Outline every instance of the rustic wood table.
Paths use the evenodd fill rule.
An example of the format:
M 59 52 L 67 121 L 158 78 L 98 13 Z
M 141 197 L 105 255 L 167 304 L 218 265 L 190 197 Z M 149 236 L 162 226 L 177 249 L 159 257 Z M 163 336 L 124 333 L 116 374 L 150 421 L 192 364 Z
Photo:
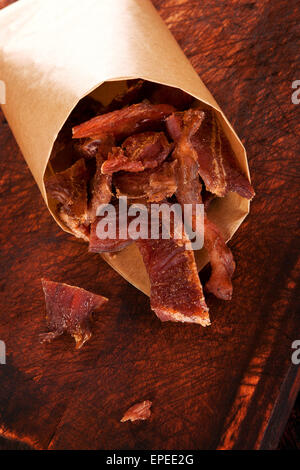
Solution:
M 49 214 L 8 126 L 2 114 L 0 130 L 1 252 L 0 277 L 0 337 L 7 345 L 7 365 L 0 365 L 0 430 L 3 437 L 12 438 L 38 449 L 263 449 L 276 448 L 299 389 L 300 369 L 291 362 L 293 340 L 300 339 L 300 319 L 297 310 L 297 284 L 299 277 L 299 260 L 297 222 L 299 198 L 300 105 L 291 104 L 292 82 L 300 77 L 297 61 L 300 47 L 300 13 L 298 0 L 286 2 L 270 0 L 231 0 L 226 2 L 195 0 L 153 0 L 154 4 L 237 131 L 247 149 L 252 179 L 257 195 L 251 206 L 251 213 L 230 243 L 237 263 L 232 302 L 226 303 L 211 297 L 208 301 L 213 322 L 210 328 L 203 329 L 194 325 L 162 324 L 151 312 L 148 299 L 118 275 L 97 254 L 89 254 L 85 245 L 60 230 Z M 93 339 L 79 352 L 74 351 L 72 338 L 63 337 L 48 345 L 38 343 L 38 334 L 45 331 L 45 306 L 40 280 L 41 276 L 77 285 L 110 298 L 109 304 L 95 320 Z M 123 413 L 130 405 L 143 399 L 153 400 L 153 414 L 149 422 L 119 423 Z M 1 0 L 1 7 L 12 2 Z M 0 443 L 4 449 L 13 446 Z

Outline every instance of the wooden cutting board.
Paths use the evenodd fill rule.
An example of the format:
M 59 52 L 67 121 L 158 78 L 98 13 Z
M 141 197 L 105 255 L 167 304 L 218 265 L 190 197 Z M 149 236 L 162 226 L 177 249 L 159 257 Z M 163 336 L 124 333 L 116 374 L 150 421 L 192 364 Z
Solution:
M 298 66 L 300 12 L 297 0 L 290 0 L 288 6 L 279 0 L 232 0 L 227 2 L 191 0 L 153 0 L 155 5 L 241 137 L 247 149 L 253 184 L 257 193 L 249 216 L 230 243 L 237 263 L 232 301 L 227 303 L 208 297 L 213 325 L 205 329 L 194 325 L 162 324 L 149 309 L 149 299 L 126 282 L 97 255 L 88 253 L 85 244 L 62 232 L 51 218 L 7 124 L 1 114 L 0 141 L 1 245 L 0 282 L 0 339 L 6 342 L 8 364 L 0 366 L 0 429 L 3 436 L 15 438 L 39 449 L 253 449 L 275 448 L 300 386 L 300 371 L 291 362 L 292 342 L 300 337 L 300 319 L 297 310 L 297 282 L 299 278 L 299 259 L 297 223 L 299 196 L 300 107 L 291 103 L 292 81 L 300 78 Z M 63 337 L 48 345 L 38 343 L 38 335 L 46 330 L 44 300 L 40 282 L 41 276 L 77 285 L 110 298 L 110 302 L 94 322 L 94 336 L 79 352 L 74 350 L 72 338 Z M 153 413 L 149 422 L 119 423 L 124 411 L 135 402 L 149 398 L 153 403 Z

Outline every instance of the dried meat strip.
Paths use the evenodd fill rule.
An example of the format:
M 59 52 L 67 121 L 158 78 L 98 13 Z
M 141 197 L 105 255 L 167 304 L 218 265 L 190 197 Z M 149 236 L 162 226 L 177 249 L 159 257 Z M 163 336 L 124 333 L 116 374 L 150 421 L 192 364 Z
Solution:
M 108 204 L 111 200 L 112 194 L 112 177 L 109 175 L 103 175 L 101 169 L 104 160 L 100 152 L 96 157 L 96 170 L 95 174 L 92 179 L 90 193 L 91 191 L 91 198 L 88 205 L 88 216 L 90 224 L 95 221 L 97 209 L 100 205 L 104 204 Z
M 65 171 L 50 176 L 45 182 L 45 186 L 48 194 L 54 199 L 61 204 L 59 211 L 61 218 L 66 224 L 78 237 L 86 239 L 87 235 L 87 230 L 86 225 L 88 220 L 87 199 L 87 189 L 88 173 L 86 168 L 84 159 L 80 159 L 73 165 Z
M 177 181 L 176 174 L 177 160 L 170 162 L 165 162 L 155 171 L 150 174 L 149 185 L 150 186 L 147 193 L 147 198 L 148 202 L 159 202 L 167 198 L 171 198 L 175 193 L 177 189 Z
M 156 122 L 161 122 L 175 110 L 173 106 L 161 104 L 159 105 L 154 105 L 147 103 L 140 103 L 138 104 L 134 104 L 128 107 L 98 116 L 80 125 L 73 128 L 73 138 L 91 137 L 95 136 L 102 137 L 108 135 L 112 135 L 118 138 L 125 138 L 138 131 L 147 130 L 146 127 Z
M 75 143 L 75 150 L 79 155 L 87 160 L 95 157 L 100 154 L 104 158 L 102 159 L 107 159 L 108 154 L 116 144 L 113 136 L 105 136 L 104 138 L 98 137 L 83 139 Z
M 201 192 L 202 186 L 199 177 L 199 167 L 197 154 L 191 142 L 192 138 L 201 126 L 204 116 L 204 112 L 200 111 L 188 110 L 183 115 L 183 129 L 179 139 L 176 144 L 173 154 L 173 158 L 177 160 L 177 180 L 178 186 L 176 194 L 178 201 L 182 204 L 192 204 L 201 202 Z
M 193 136 L 197 133 L 203 122 L 204 116 L 204 112 L 197 110 L 191 110 L 184 113 L 183 118 L 183 129 L 174 151 L 174 156 L 178 162 L 177 180 L 178 184 L 178 189 L 176 193 L 177 199 L 182 205 L 187 204 L 202 204 L 201 191 L 201 185 L 198 174 L 199 165 L 196 152 L 192 142 Z M 212 271 L 211 277 L 206 285 L 207 289 L 219 298 L 226 300 L 230 300 L 232 293 L 232 285 L 231 278 L 235 269 L 235 263 L 231 251 L 227 246 L 219 230 L 208 218 L 205 213 L 204 234 L 204 246 L 208 250 Z M 196 224 L 193 222 L 193 229 L 196 230 Z
M 142 199 L 148 202 L 159 202 L 171 196 L 175 193 L 177 188 L 176 171 L 177 161 L 165 162 L 159 167 L 153 170 L 146 170 L 140 173 L 123 173 L 115 174 L 113 178 L 113 183 L 116 188 L 117 196 L 126 196 L 130 199 Z
M 166 127 L 169 135 L 174 142 L 178 142 L 180 138 L 182 133 L 183 123 L 183 118 L 184 114 L 181 112 L 175 112 L 170 115 L 166 120 Z
M 205 111 L 205 118 L 199 131 L 192 140 L 194 147 L 197 151 L 199 164 L 199 173 L 205 184 L 207 190 L 221 197 L 225 195 L 230 191 L 236 192 L 243 197 L 251 200 L 255 193 L 247 178 L 241 172 L 237 165 L 233 151 L 227 138 L 215 114 L 212 110 Z
M 233 288 L 231 279 L 235 270 L 235 262 L 231 251 L 226 244 L 220 231 L 215 224 L 213 224 L 205 214 L 204 225 L 205 228 L 204 233 L 204 245 L 208 252 L 211 266 L 211 275 L 208 281 L 205 285 L 205 289 L 209 292 L 213 293 L 215 296 L 223 300 L 230 300 L 232 296 L 232 292 Z
M 152 309 L 161 321 L 167 321 L 197 323 L 206 326 L 210 325 L 208 309 L 206 305 L 201 284 L 198 274 L 193 249 L 187 250 L 186 247 L 190 242 L 184 235 L 181 239 L 175 240 L 174 238 L 166 239 L 139 239 L 136 241 L 141 253 L 150 279 L 151 291 L 150 300 Z
M 42 284 L 44 292 L 45 298 L 47 315 L 46 315 L 48 327 L 51 332 L 40 335 L 41 342 L 49 342 L 66 332 L 75 338 L 76 345 L 76 349 L 80 349 L 87 340 L 89 340 L 92 334 L 90 328 L 90 320 L 93 312 L 98 312 L 108 300 L 108 299 L 100 295 L 96 295 L 81 288 L 51 281 L 42 278 Z
M 126 230 L 126 236 L 123 238 L 119 236 L 119 224 L 120 220 L 118 206 L 116 206 L 115 209 L 116 218 L 114 213 L 108 213 L 102 216 L 98 216 L 91 225 L 90 235 L 89 240 L 89 252 L 100 253 L 107 252 L 112 253 L 120 251 L 133 242 L 128 235 L 128 233 Z M 98 236 L 97 229 L 98 223 L 105 218 L 107 226 L 107 230 L 106 231 L 108 234 L 107 238 L 103 238 Z M 115 230 L 109 231 L 110 227 L 110 222 L 112 223 L 112 227 L 115 227 Z
M 126 154 L 124 149 L 120 147 L 114 147 L 108 156 L 108 159 L 104 162 L 101 170 L 103 174 L 112 175 L 112 174 L 123 170 L 129 172 L 140 172 L 144 170 L 144 167 L 142 162 L 138 160 L 131 160 Z
M 121 422 L 125 422 L 130 420 L 132 422 L 138 420 L 145 420 L 151 417 L 151 411 L 150 409 L 152 405 L 152 401 L 146 400 L 144 401 L 136 404 L 129 408 L 126 412 L 121 420 Z
M 72 217 L 66 210 L 64 206 L 61 206 L 58 210 L 58 215 L 61 220 L 71 231 L 77 238 L 80 238 L 87 242 L 89 241 L 89 229 L 86 221 L 84 224 L 79 222 L 76 218 Z
M 45 182 L 46 189 L 50 196 L 62 204 L 70 209 L 70 213 L 79 218 L 84 218 L 86 212 L 87 198 L 87 175 L 85 163 L 82 158 L 69 168 L 64 171 L 49 177 Z
M 122 171 L 137 172 L 157 167 L 167 158 L 173 147 L 173 145 L 168 142 L 164 133 L 162 132 L 145 132 L 128 137 L 119 148 L 114 148 L 112 153 L 109 154 L 107 161 L 105 161 L 102 167 L 102 172 L 105 174 L 111 174 L 118 171 Z
M 206 190 L 220 197 L 225 196 L 229 191 L 236 192 L 243 197 L 251 200 L 255 194 L 253 189 L 247 178 L 242 173 L 238 166 L 233 152 L 229 142 L 213 110 L 206 110 L 204 118 L 199 118 L 202 122 L 197 131 L 191 138 L 192 146 L 198 157 L 199 173 L 205 184 Z M 178 142 L 185 126 L 184 121 L 186 114 L 186 113 L 175 113 L 168 118 L 166 123 L 169 134 L 174 140 Z M 199 111 L 195 109 L 187 112 L 197 114 Z

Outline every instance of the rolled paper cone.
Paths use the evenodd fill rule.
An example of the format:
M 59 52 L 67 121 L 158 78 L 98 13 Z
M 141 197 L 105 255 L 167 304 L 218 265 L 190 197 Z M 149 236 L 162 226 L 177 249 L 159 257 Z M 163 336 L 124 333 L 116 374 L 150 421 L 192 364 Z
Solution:
M 59 220 L 54 209 L 49 206 L 44 184 L 44 176 L 54 143 L 60 130 L 73 109 L 82 98 L 98 89 L 105 82 L 113 82 L 111 88 L 118 81 L 139 78 L 178 88 L 188 93 L 201 102 L 214 108 L 234 151 L 241 168 L 249 176 L 245 149 L 216 102 L 199 77 L 149 0 L 20 0 L 0 11 L 0 80 L 4 81 L 6 92 L 6 102 L 3 106 L 4 113 L 46 203 L 57 223 L 66 231 L 70 232 Z M 235 193 L 229 193 L 226 197 L 216 199 L 209 210 L 209 217 L 219 226 L 226 240 L 230 239 L 249 212 L 249 202 Z M 133 245 L 112 256 L 103 255 L 104 259 L 127 280 L 145 293 L 149 294 L 149 279 L 137 247 Z M 203 249 L 195 253 L 199 271 L 208 261 L 206 253 Z

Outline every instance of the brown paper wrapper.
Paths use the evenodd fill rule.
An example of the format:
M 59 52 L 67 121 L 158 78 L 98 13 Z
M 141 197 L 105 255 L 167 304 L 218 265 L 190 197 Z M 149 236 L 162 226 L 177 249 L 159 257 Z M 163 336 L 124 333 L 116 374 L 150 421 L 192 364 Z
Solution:
M 49 206 L 44 184 L 44 176 L 55 140 L 65 121 L 80 99 L 93 92 L 113 98 L 116 83 L 99 88 L 102 83 L 139 78 L 179 88 L 215 109 L 242 169 L 249 176 L 245 149 L 216 102 L 199 77 L 149 0 L 26 0 L 21 0 L 0 12 L 0 78 L 6 84 L 6 103 L 3 107 L 3 111 L 49 209 L 58 224 L 67 231 Z M 219 226 L 226 240 L 230 239 L 249 212 L 249 202 L 235 193 L 229 193 L 226 197 L 215 200 L 209 210 L 209 217 Z M 149 294 L 149 280 L 142 259 L 136 246 L 132 245 L 114 256 L 104 255 L 104 259 L 127 280 L 145 293 Z M 203 249 L 195 253 L 199 270 L 208 262 L 207 253 Z

